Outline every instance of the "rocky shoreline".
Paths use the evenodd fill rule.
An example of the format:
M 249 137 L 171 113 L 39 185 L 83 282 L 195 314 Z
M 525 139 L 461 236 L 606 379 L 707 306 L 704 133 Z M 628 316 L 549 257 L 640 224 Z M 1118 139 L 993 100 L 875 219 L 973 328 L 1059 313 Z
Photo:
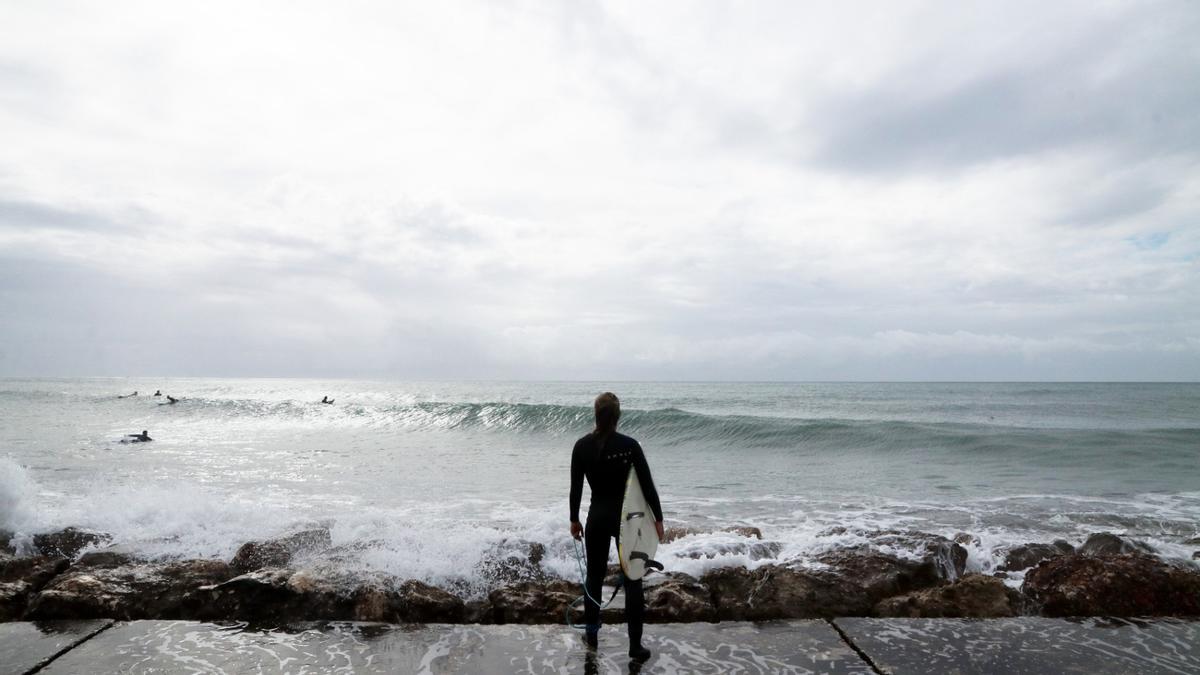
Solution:
M 106 534 L 69 528 L 36 536 L 16 550 L 10 533 L 0 532 L 0 621 L 67 619 L 181 619 L 279 624 L 310 620 L 348 620 L 405 623 L 559 624 L 581 591 L 577 581 L 552 577 L 540 565 L 545 551 L 541 544 L 522 542 L 517 553 L 501 551 L 480 563 L 481 572 L 499 585 L 482 598 L 470 598 L 414 580 L 350 572 L 328 565 L 314 567 L 293 564 L 299 555 L 316 551 L 336 555 L 328 530 L 318 528 L 267 541 L 245 543 L 231 560 L 145 560 L 106 546 L 110 538 Z M 952 539 L 918 532 L 875 531 L 855 533 L 869 543 L 829 550 L 803 566 L 768 564 L 756 568 L 730 567 L 712 569 L 699 578 L 671 572 L 647 579 L 646 619 L 653 622 L 692 622 L 849 617 L 995 618 L 1021 616 L 1200 616 L 1200 571 L 1194 565 L 1169 563 L 1157 558 L 1147 544 L 1113 534 L 1094 534 L 1077 549 L 1065 541 L 1011 547 L 995 574 L 966 574 L 966 533 Z M 772 552 L 757 530 L 741 528 L 747 551 Z M 1008 574 L 1026 571 L 1019 589 L 1004 583 Z M 622 609 L 606 609 L 605 621 L 620 622 Z M 890 553 L 899 548 L 917 553 L 903 556 Z

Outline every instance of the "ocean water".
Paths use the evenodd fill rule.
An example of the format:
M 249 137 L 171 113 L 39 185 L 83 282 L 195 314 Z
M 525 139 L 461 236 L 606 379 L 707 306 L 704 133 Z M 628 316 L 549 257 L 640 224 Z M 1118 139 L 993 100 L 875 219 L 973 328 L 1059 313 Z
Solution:
M 0 379 L 0 528 L 16 531 L 21 542 L 34 533 L 74 525 L 109 532 L 118 546 L 152 557 L 230 557 L 242 543 L 321 524 L 331 529 L 336 551 L 310 563 L 383 572 L 480 594 L 495 584 L 483 561 L 539 542 L 546 547 L 545 568 L 571 579 L 577 574 L 574 549 L 568 534 L 568 469 L 573 441 L 591 429 L 591 399 L 603 389 L 618 392 L 624 410 L 620 429 L 643 443 L 662 498 L 668 524 L 700 531 L 662 546 L 659 557 L 669 569 L 697 575 L 714 566 L 807 563 L 820 552 L 861 541 L 863 529 L 906 529 L 946 535 L 971 532 L 969 568 L 990 571 L 1007 545 L 1064 538 L 1078 545 L 1090 532 L 1116 531 L 1148 541 L 1167 559 L 1190 560 L 1200 528 L 1200 384 L 616 383 L 473 383 L 161 378 L 157 379 Z M 723 529 L 744 524 L 761 528 L 766 545 L 755 546 Z M 147 429 L 154 442 L 122 444 L 122 436 Z M 150 395 L 157 389 L 182 399 L 174 406 Z

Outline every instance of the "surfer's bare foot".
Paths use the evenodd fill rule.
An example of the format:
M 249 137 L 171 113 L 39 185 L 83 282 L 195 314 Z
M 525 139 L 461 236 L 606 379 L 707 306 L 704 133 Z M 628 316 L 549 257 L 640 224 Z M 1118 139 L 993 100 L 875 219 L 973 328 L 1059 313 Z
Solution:
M 651 651 L 643 646 L 638 646 L 636 647 L 631 647 L 629 651 L 629 655 L 632 660 L 640 662 L 643 662 L 647 660 L 651 657 Z

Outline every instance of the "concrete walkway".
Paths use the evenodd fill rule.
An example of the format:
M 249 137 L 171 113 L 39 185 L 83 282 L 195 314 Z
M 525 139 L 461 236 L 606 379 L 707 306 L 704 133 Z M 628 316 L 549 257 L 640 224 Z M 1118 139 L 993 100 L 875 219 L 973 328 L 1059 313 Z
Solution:
M 303 624 L 280 630 L 260 630 L 243 626 L 177 621 L 0 623 L 0 675 L 32 673 L 610 673 L 638 672 L 627 660 L 623 625 L 603 630 L 599 652 L 590 655 L 583 648 L 578 632 L 562 626 L 396 625 L 340 622 Z M 647 673 L 1035 673 L 1200 673 L 1200 622 L 1169 620 L 1146 622 L 1028 618 L 992 620 L 854 618 L 760 623 L 664 624 L 647 626 L 646 644 L 655 654 L 640 670 Z

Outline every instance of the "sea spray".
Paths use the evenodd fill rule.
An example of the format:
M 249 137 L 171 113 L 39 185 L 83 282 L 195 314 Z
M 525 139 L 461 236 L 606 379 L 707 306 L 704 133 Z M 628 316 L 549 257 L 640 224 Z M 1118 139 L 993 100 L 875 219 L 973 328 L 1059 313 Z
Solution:
M 36 499 L 37 487 L 26 469 L 10 457 L 0 457 L 0 529 L 15 533 L 25 533 L 35 529 L 40 525 L 37 519 Z

